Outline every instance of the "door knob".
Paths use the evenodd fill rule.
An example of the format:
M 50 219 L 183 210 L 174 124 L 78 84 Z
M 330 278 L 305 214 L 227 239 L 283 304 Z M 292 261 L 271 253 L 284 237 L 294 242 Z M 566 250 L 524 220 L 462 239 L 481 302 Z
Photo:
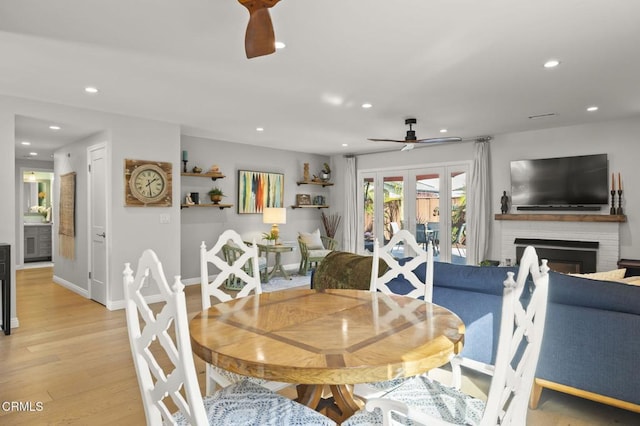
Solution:
M 100 237 L 106 238 L 106 233 L 104 232 L 100 234 L 95 234 L 98 236 L 102 236 Z

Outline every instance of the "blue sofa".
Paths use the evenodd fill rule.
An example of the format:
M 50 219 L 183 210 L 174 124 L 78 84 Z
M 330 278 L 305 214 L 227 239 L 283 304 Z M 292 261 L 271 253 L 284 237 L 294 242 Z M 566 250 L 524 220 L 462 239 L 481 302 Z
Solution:
M 621 283 L 589 279 L 550 272 L 547 320 L 530 408 L 535 408 L 543 388 L 553 389 L 633 411 L 640 412 L 640 319 L 640 287 Z M 461 355 L 480 364 L 491 364 L 495 362 L 504 281 L 509 270 L 516 272 L 518 268 L 469 266 L 435 262 L 433 302 L 449 309 L 459 315 L 466 325 L 465 342 Z M 402 279 L 396 279 L 394 292 L 401 294 L 407 291 Z

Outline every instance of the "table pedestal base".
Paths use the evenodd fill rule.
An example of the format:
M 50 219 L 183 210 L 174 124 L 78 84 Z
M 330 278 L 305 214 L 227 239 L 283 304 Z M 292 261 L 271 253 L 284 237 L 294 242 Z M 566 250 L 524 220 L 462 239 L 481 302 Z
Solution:
M 337 422 L 338 424 L 350 417 L 357 411 L 362 408 L 363 402 L 359 402 L 354 399 L 352 385 L 297 385 L 298 397 L 296 401 L 310 407 Z

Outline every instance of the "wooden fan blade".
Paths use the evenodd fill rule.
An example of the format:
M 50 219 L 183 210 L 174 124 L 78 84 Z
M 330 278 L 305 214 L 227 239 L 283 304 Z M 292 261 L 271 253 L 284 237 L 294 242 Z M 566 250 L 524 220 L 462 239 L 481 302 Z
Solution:
M 280 0 L 239 0 L 249 11 L 250 17 L 245 36 L 245 49 L 247 58 L 251 58 L 271 54 L 275 52 L 275 36 L 272 21 L 268 9 L 277 3 Z
M 441 137 L 437 138 L 433 138 L 421 139 L 414 142 L 416 143 L 435 143 L 456 142 L 460 142 L 462 139 L 459 137 Z

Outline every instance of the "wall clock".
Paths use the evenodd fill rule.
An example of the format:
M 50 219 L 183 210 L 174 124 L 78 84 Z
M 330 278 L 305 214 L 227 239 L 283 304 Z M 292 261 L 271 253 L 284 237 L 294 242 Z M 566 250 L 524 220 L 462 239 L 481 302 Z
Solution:
M 125 159 L 124 175 L 125 185 L 125 206 L 156 206 L 167 207 L 172 205 L 172 163 L 140 160 Z

